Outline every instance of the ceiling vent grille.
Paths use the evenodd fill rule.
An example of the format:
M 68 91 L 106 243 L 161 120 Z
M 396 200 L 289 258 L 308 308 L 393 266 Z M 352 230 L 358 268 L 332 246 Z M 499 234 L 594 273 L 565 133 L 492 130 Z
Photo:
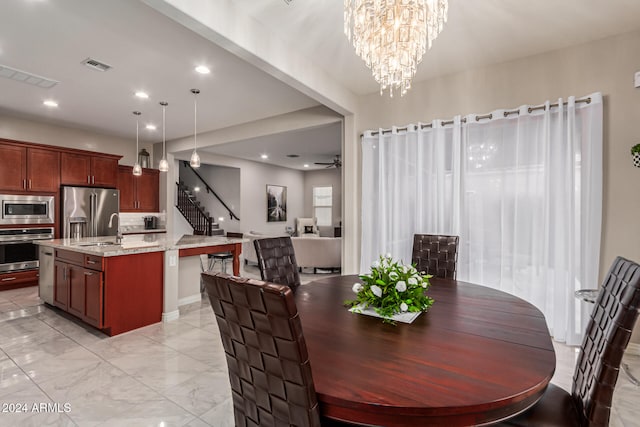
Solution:
M 40 76 L 21 70 L 10 67 L 0 64 L 0 77 L 9 79 L 39 87 L 47 89 L 52 87 L 59 83 L 58 81 Z
M 92 69 L 103 72 L 108 70 L 112 68 L 113 67 L 109 65 L 93 59 L 92 58 L 88 58 L 81 62 L 83 64 Z

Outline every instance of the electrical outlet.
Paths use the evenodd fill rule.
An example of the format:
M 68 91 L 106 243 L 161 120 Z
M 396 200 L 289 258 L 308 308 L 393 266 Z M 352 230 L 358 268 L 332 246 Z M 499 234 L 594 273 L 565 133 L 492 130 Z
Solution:
M 635 88 L 640 88 L 640 71 L 639 71 L 635 73 Z

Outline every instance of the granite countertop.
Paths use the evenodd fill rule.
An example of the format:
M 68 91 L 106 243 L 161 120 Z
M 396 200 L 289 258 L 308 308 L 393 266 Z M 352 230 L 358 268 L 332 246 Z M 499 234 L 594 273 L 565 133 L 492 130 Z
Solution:
M 135 226 L 131 226 L 127 227 L 123 227 L 122 230 L 122 234 L 124 235 L 137 234 L 145 234 L 162 233 L 166 233 L 166 229 L 164 228 L 150 229 L 146 229 L 142 226 L 139 227 Z
M 168 236 L 164 234 L 146 234 L 142 239 L 131 236 L 125 236 L 120 244 L 115 244 L 115 236 L 107 236 L 91 238 L 43 240 L 34 241 L 36 244 L 104 257 L 128 255 L 142 253 L 203 247 L 240 243 L 247 240 L 240 238 L 229 238 L 222 236 L 204 236 L 198 235 Z

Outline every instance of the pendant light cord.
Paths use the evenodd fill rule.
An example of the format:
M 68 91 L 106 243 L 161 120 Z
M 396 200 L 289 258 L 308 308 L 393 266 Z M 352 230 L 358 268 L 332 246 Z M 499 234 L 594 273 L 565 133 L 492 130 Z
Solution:
M 165 159 L 166 153 L 166 148 L 165 129 L 165 113 L 166 105 L 162 105 L 163 119 L 163 159 Z
M 194 92 L 194 152 L 197 148 L 197 93 Z

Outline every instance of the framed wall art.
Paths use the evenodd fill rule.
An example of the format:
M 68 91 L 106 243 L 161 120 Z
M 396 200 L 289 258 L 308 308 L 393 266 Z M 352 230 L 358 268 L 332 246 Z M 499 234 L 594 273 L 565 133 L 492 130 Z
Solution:
M 267 222 L 282 222 L 287 220 L 287 187 L 276 185 L 266 185 L 267 203 Z

